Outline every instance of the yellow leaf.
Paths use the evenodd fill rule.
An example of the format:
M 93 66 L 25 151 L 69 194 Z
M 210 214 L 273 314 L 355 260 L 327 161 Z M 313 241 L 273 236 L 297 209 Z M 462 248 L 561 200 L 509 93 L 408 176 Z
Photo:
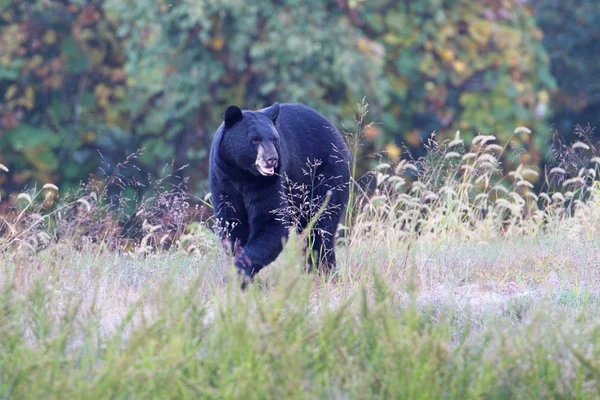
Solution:
M 105 119 L 107 123 L 108 123 L 112 126 L 117 126 L 121 127 L 122 125 L 121 116 L 120 112 L 116 109 L 112 107 L 107 107 L 105 110 L 106 115 Z
M 446 48 L 439 51 L 439 54 L 443 61 L 448 62 L 453 60 L 454 59 L 454 55 L 452 51 L 449 49 Z
M 456 60 L 453 65 L 455 71 L 459 74 L 463 74 L 467 69 L 467 65 L 463 62 L 460 60 Z
M 218 35 L 212 40 L 211 45 L 211 47 L 216 50 L 219 51 L 224 47 L 225 41 L 223 37 L 219 35 Z
M 485 20 L 479 20 L 469 25 L 469 32 L 472 38 L 477 42 L 482 45 L 486 45 L 489 39 L 492 30 L 492 22 Z
M 112 93 L 112 89 L 108 86 L 103 83 L 98 83 L 100 84 L 96 85 L 94 91 L 99 104 L 102 106 L 106 106 L 108 103 L 109 97 L 110 97 Z
M 380 136 L 382 132 L 380 128 L 379 128 L 374 125 L 367 125 L 363 130 L 363 134 L 366 139 L 371 140 L 372 140 Z
M 365 54 L 374 54 L 382 58 L 385 54 L 385 50 L 384 46 L 377 42 L 368 39 L 363 37 L 358 39 L 357 44 L 359 51 Z
M 36 170 L 44 172 L 50 171 L 54 171 L 58 168 L 58 164 L 56 159 L 51 150 L 44 144 L 41 144 L 36 146 L 23 148 L 22 152 L 28 162 L 34 166 Z
M 416 147 L 420 145 L 421 143 L 421 138 L 418 130 L 414 129 L 413 128 L 405 137 L 405 141 L 411 146 Z
M 398 45 L 402 43 L 403 43 L 404 39 L 400 36 L 390 33 L 387 34 L 383 36 L 384 41 L 390 44 L 391 45 Z
M 18 89 L 17 85 L 12 84 L 7 90 L 5 94 L 5 100 L 9 100 L 14 97 Z
M 36 69 L 42 66 L 44 62 L 44 58 L 40 55 L 38 54 L 36 54 L 30 59 L 28 67 L 31 69 Z
M 515 87 L 518 93 L 520 93 L 524 92 L 525 88 L 525 85 L 521 82 L 517 82 L 516 84 L 515 82 Z
M 392 143 L 385 145 L 385 151 L 391 160 L 392 159 L 397 159 L 401 154 L 401 149 L 396 145 Z
M 91 143 L 95 141 L 96 139 L 96 133 L 92 132 L 85 132 L 82 139 L 86 143 Z
M 516 67 L 519 63 L 521 59 L 519 53 L 516 49 L 508 49 L 505 53 L 505 61 L 506 59 L 508 65 L 512 67 Z
M 440 72 L 440 68 L 438 64 L 437 60 L 435 60 L 432 54 L 426 53 L 422 58 L 419 67 L 419 71 L 430 77 L 438 76 Z
M 42 41 L 46 44 L 53 44 L 56 42 L 57 36 L 56 32 L 53 30 L 47 30 L 44 34 L 42 38 Z
M 29 110 L 33 109 L 35 104 L 35 94 L 34 89 L 30 86 L 28 86 L 25 90 L 25 96 L 22 103 L 24 107 L 25 107 Z
M 127 93 L 126 92 L 125 88 L 122 86 L 118 86 L 114 88 L 113 94 L 116 99 L 121 99 L 125 97 Z
M 94 47 L 90 46 L 86 46 L 84 49 L 89 64 L 92 67 L 102 64 L 105 59 L 107 54 L 107 50 L 104 46 Z
M 521 36 L 518 30 L 507 27 L 502 27 L 498 26 L 495 30 L 494 35 L 494 39 L 497 46 L 501 49 L 508 47 L 515 48 L 519 47 L 521 44 Z

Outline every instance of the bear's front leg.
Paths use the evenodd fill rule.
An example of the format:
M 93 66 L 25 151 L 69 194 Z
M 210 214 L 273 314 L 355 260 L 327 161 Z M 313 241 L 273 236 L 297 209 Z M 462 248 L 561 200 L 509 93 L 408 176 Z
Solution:
M 261 224 L 259 228 L 252 229 L 248 241 L 244 247 L 236 251 L 235 259 L 234 263 L 238 271 L 245 280 L 251 280 L 262 268 L 275 260 L 282 250 L 283 240 L 287 238 L 288 232 L 281 223 L 274 221 L 267 224 Z
M 237 240 L 244 246 L 249 236 L 248 219 L 243 200 L 239 194 L 234 194 L 233 191 L 229 193 L 218 189 L 213 189 L 213 205 L 217 219 L 217 232 L 221 239 L 228 239 L 233 249 L 233 246 Z

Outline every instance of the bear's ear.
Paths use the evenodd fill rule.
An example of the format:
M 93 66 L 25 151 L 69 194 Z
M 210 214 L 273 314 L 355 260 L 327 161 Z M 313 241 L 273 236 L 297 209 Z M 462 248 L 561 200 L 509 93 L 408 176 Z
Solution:
M 242 119 L 243 115 L 242 114 L 242 110 L 238 107 L 234 105 L 230 105 L 226 110 L 224 116 L 224 118 L 225 128 L 229 128 L 231 127 Z
M 279 114 L 280 108 L 279 102 L 275 102 L 274 104 L 269 107 L 263 110 L 263 113 L 266 115 L 274 122 L 277 120 Z

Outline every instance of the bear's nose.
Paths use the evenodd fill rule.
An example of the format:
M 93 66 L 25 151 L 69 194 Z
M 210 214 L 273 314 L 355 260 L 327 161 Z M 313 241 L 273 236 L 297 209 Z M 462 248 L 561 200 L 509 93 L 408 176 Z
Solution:
M 276 157 L 271 157 L 266 160 L 266 163 L 269 168 L 273 168 L 277 166 L 278 158 Z

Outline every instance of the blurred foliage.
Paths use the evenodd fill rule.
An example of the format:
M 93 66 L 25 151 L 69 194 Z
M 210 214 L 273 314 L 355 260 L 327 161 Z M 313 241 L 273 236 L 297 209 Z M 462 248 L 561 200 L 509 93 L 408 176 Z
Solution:
M 576 124 L 585 125 L 589 123 L 593 127 L 600 126 L 600 60 L 600 7 L 597 0 L 544 0 L 536 3 L 538 23 L 545 33 L 543 42 L 550 56 L 552 73 L 556 78 L 559 89 L 554 94 L 552 101 L 555 112 L 551 120 L 555 126 L 556 130 L 563 136 L 574 136 Z
M 358 17 L 364 32 L 385 45 L 386 78 L 391 88 L 383 119 L 385 132 L 393 132 L 395 137 L 415 146 L 434 130 L 440 132 L 445 139 L 459 129 L 469 139 L 478 132 L 495 135 L 502 141 L 508 141 L 515 127 L 525 125 L 532 128 L 537 135 L 515 138 L 518 147 L 525 147 L 528 151 L 520 155 L 520 163 L 539 163 L 546 130 L 544 115 L 534 112 L 540 103 L 544 105 L 548 102 L 548 89 L 554 88 L 554 81 L 548 70 L 548 59 L 540 41 L 543 35 L 540 29 L 536 27 L 532 9 L 524 6 L 524 1 L 497 1 L 439 0 L 404 2 L 378 0 L 360 3 Z
M 393 159 L 401 155 L 400 142 L 416 149 L 434 129 L 442 139 L 461 129 L 466 140 L 480 132 L 508 140 L 516 126 L 530 126 L 535 135 L 512 138 L 526 151 L 506 160 L 510 163 L 539 163 L 549 131 L 545 120 L 550 91 L 556 88 L 533 9 L 521 0 L 452 1 L 432 0 L 401 2 L 389 0 L 355 1 L 288 0 L 254 3 L 241 0 L 107 0 L 100 2 L 77 0 L 42 0 L 16 1 L 0 0 L 0 150 L 0 162 L 11 170 L 0 176 L 3 197 L 33 182 L 53 182 L 68 190 L 101 169 L 108 174 L 126 155 L 144 147 L 139 170 L 132 173 L 142 178 L 158 175 L 173 160 L 171 172 L 191 163 L 183 172 L 193 193 L 201 196 L 205 188 L 209 143 L 227 105 L 233 103 L 249 108 L 261 108 L 273 102 L 303 102 L 318 109 L 339 126 L 351 124 L 354 105 L 365 96 L 370 104 L 370 117 L 380 124 L 370 125 L 364 152 L 383 151 Z M 362 168 L 370 167 L 368 158 Z

